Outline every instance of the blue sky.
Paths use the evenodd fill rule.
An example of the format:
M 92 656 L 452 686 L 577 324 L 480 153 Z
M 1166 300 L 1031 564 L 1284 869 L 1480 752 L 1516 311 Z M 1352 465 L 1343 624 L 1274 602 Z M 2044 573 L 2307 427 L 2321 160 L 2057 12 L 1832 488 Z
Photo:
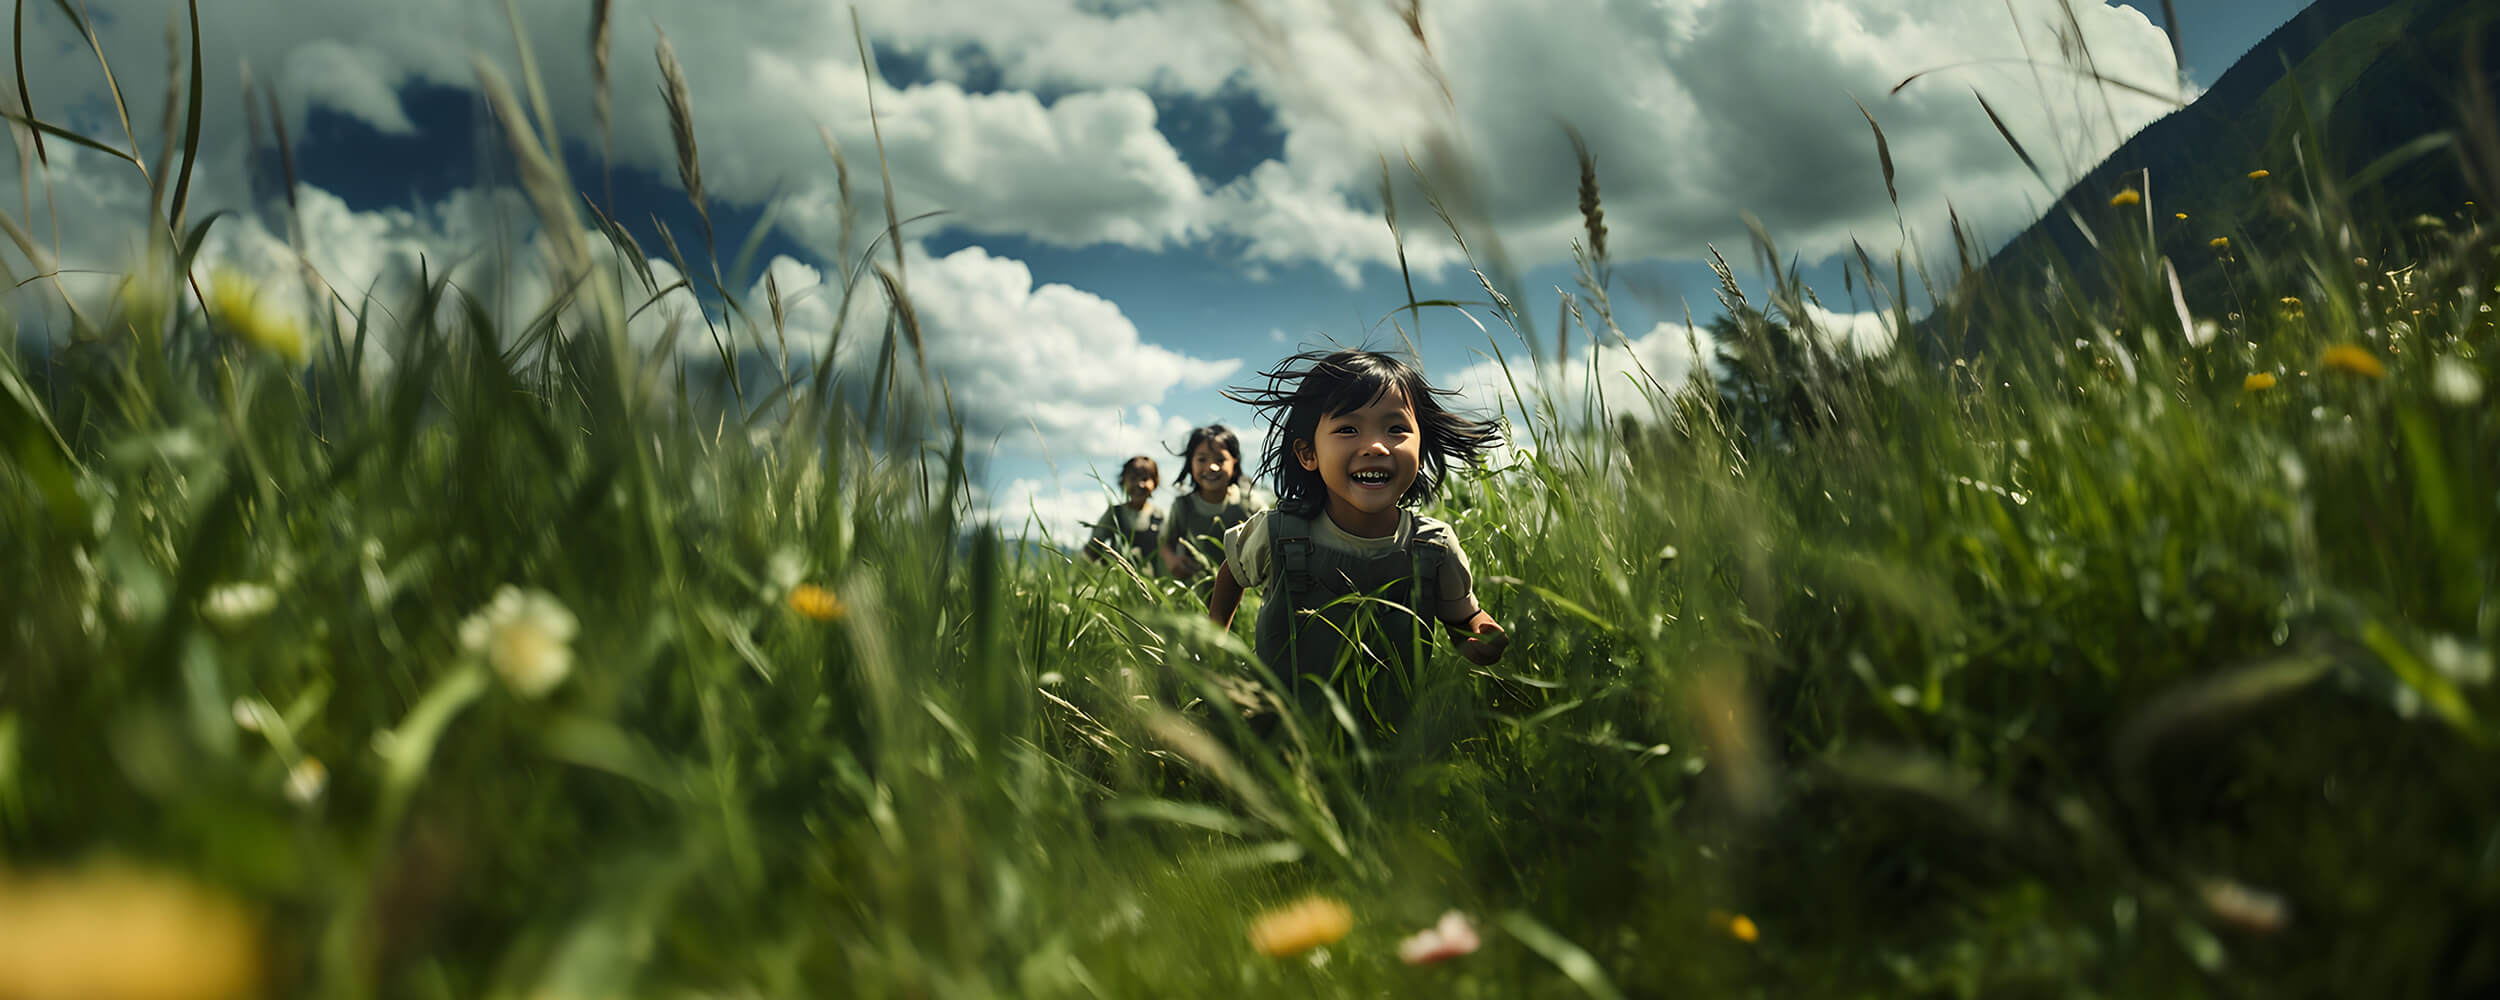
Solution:
M 1217 393 L 1302 345 L 1399 343 L 1385 318 L 1404 301 L 1378 193 L 1386 160 L 1421 298 L 1485 298 L 1423 198 L 1427 186 L 1451 202 L 1481 260 L 1496 246 L 1515 267 L 1511 288 L 1551 358 L 1559 291 L 1575 291 L 1576 172 L 1562 124 L 1578 127 L 1598 160 L 1622 346 L 1595 356 L 1574 331 L 1574 371 L 1619 372 L 1631 357 L 1669 377 L 1686 364 L 1681 318 L 1717 313 L 1703 249 L 1716 244 L 1758 291 L 1743 218 L 1757 216 L 1822 297 L 1827 327 L 1880 343 L 1870 301 L 1845 295 L 1839 266 L 1854 238 L 1875 255 L 1949 245 L 1947 208 L 1998 238 L 2028 223 L 2050 194 L 2024 172 L 1969 96 L 1979 90 L 2057 173 L 2076 174 L 2166 107 L 2003 62 L 2025 52 L 2054 61 L 2058 33 L 2078 25 L 2103 73 L 2160 88 L 2175 75 L 2159 8 L 2051 0 L 1667 0 L 1654 4 L 1448 0 L 1423 4 L 1421 45 L 1386 0 L 861 0 L 856 13 L 872 44 L 877 117 L 903 212 L 945 211 L 907 233 L 908 276 L 933 355 L 988 449 L 984 503 L 1009 520 L 1029 512 L 1063 537 L 1108 500 L 1091 479 L 1140 449 L 1166 456 L 1192 423 L 1250 421 Z M 277 273 L 294 258 L 236 94 L 245 74 L 280 100 L 300 170 L 305 256 L 335 287 L 388 289 L 425 261 L 467 261 L 474 280 L 528 300 L 535 257 L 486 252 L 534 231 L 478 101 L 474 54 L 512 74 L 512 32 L 492 0 L 348 0 L 326 4 L 233 0 L 203 9 L 212 100 L 199 203 L 250 210 L 212 242 L 211 257 Z M 656 217 L 691 247 L 695 221 L 679 190 L 652 50 L 664 30 L 691 86 L 709 199 L 726 255 L 774 205 L 755 273 L 725 276 L 733 291 L 756 296 L 768 268 L 788 301 L 797 351 L 817 349 L 831 325 L 839 198 L 818 127 L 844 151 L 860 220 L 882 219 L 866 82 L 846 5 L 802 0 L 614 3 L 615 161 L 603 179 L 591 109 L 587 1 L 522 5 L 576 182 L 613 208 L 657 258 Z M 35 106 L 97 135 L 119 135 L 91 56 L 49 5 L 29 5 L 26 47 Z M 2177 3 L 2191 95 L 2298 7 L 2285 0 Z M 1523 355 L 1517 336 L 1442 310 L 1424 315 L 1420 345 L 1428 372 L 1501 406 L 1482 363 L 1491 347 Z M 161 93 L 164 4 L 89 0 L 127 94 Z M 100 157 L 65 157 L 49 178 L 56 203 L 101 219 L 143 207 L 145 192 Z M 62 263 L 112 268 L 129 251 L 102 226 L 65 235 Z M 1900 170 L 1896 215 L 1855 99 L 1882 123 Z M 689 317 L 704 304 L 683 300 L 651 315 Z M 1892 95 L 1901 77 L 1951 67 Z

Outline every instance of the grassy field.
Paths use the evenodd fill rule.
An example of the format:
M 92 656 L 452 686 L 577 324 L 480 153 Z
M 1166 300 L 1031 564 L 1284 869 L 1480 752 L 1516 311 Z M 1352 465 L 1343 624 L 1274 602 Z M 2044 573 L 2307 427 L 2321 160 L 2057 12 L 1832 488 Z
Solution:
M 1173 586 L 1014 545 L 969 518 L 959 443 L 915 393 L 914 330 L 892 325 L 873 378 L 808 370 L 726 425 L 624 338 L 621 315 L 659 290 L 602 255 L 511 87 L 496 101 L 540 210 L 562 230 L 549 266 L 584 279 L 527 328 L 503 329 L 447 282 L 357 320 L 290 325 L 231 278 L 191 272 L 198 220 L 169 203 L 156 260 L 59 357 L 0 356 L 0 622 L 0 997 L 1223 996 L 2440 995 L 2500 984 L 2500 698 L 2492 686 L 2500 461 L 2494 243 L 2484 208 L 2421 224 L 2336 217 L 2322 178 L 2274 169 L 2295 242 L 2228 246 L 2235 298 L 2182 317 L 2142 229 L 2170 213 L 2116 198 L 2098 226 L 2115 294 L 2094 302 L 1987 303 L 1983 284 L 1945 294 L 1937 320 L 1993 323 L 1982 357 L 1828 357 L 1758 376 L 1805 407 L 1780 420 L 1706 384 L 1605 387 L 1628 422 L 1517 412 L 1504 464 L 1458 476 L 1442 501 L 1514 646 L 1494 670 L 1435 659 L 1463 711 L 1446 750 L 1405 765 L 1309 739 L 1250 740 L 1222 704 L 1256 667 Z M 1730 284 L 1724 292 L 1757 362 L 1807 293 Z M 1402 963 L 1397 943 L 1455 908 L 1471 916 L 1482 948 L 1436 965 Z M 1253 924 L 1310 895 L 1297 926 Z M 864 255 L 856 293 L 890 294 Z M 1507 339 L 1522 383 L 1544 362 Z

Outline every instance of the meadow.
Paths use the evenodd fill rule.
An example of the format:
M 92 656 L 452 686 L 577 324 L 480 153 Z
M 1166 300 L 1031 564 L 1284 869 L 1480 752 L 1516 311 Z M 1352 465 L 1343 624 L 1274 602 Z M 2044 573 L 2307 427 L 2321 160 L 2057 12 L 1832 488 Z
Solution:
M 2265 236 L 2217 237 L 2231 298 L 2190 310 L 2153 242 L 2171 214 L 2127 186 L 2094 213 L 2099 294 L 1994 296 L 1985 280 L 1867 259 L 1852 287 L 1894 310 L 1901 346 L 1870 358 L 1825 350 L 1794 280 L 1722 284 L 1727 376 L 1553 390 L 1563 331 L 1534 329 L 1524 293 L 1475 307 L 1521 388 L 1502 461 L 1458 475 L 1432 509 L 1465 539 L 1486 605 L 1515 638 L 1498 667 L 1437 655 L 1464 708 L 1443 751 L 1406 763 L 1305 730 L 1251 739 L 1229 705 L 1262 671 L 1185 588 L 1017 541 L 971 515 L 962 438 L 920 367 L 906 284 L 881 264 L 895 219 L 869 220 L 845 291 L 891 302 L 872 373 L 798 365 L 722 410 L 624 335 L 625 317 L 660 292 L 616 225 L 580 209 L 525 64 L 515 85 L 482 62 L 483 83 L 542 224 L 559 296 L 517 330 L 440 276 L 408 301 L 319 309 L 307 325 L 265 309 L 266 289 L 193 265 L 208 219 L 185 213 L 186 162 L 158 161 L 155 255 L 109 303 L 78 303 L 78 346 L 0 360 L 0 675 L 0 997 L 2443 995 L 2500 984 L 2500 695 L 2493 690 L 2500 425 L 2491 408 L 2500 266 L 2486 206 L 2411 221 L 2347 217 L 2336 179 L 2286 161 L 2265 172 Z M 1599 178 L 1585 171 L 1579 343 L 1608 339 Z M 1960 357 L 1916 349 L 1910 285 L 1931 285 L 1934 324 L 1983 324 L 1991 349 Z M 1447 961 L 1408 965 L 1398 944 L 1457 909 L 1482 945 Z M 726 343 L 771 343 L 778 304 L 734 303 L 714 315 Z M 1605 395 L 1617 420 L 1562 402 Z M 1463 322 L 1425 303 L 1407 321 Z M 11 222 L 25 263 L 43 248 Z

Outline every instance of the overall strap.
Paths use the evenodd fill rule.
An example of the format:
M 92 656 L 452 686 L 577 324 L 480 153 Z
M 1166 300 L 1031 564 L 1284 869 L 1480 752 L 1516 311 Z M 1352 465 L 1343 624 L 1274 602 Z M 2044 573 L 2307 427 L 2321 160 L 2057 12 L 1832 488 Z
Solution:
M 1439 621 L 1439 608 L 1443 596 L 1440 592 L 1445 561 L 1449 556 L 1447 529 L 1426 530 L 1418 517 L 1412 526 L 1416 529 L 1408 540 L 1414 574 L 1415 614 L 1426 626 Z
M 1274 566 L 1292 593 L 1306 593 L 1314 588 L 1316 582 L 1312 573 L 1312 548 L 1311 523 L 1307 519 L 1280 511 L 1270 511 L 1267 526 L 1274 557 Z

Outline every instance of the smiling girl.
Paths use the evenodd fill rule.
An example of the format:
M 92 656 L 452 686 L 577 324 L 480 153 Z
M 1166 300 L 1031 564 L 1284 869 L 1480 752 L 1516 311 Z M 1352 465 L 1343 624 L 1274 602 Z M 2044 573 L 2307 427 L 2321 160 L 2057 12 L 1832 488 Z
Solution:
M 1493 425 L 1451 414 L 1417 367 L 1378 352 L 1348 350 L 1297 354 L 1264 374 L 1269 386 L 1226 395 L 1267 411 L 1271 428 L 1259 475 L 1274 481 L 1279 504 L 1227 533 L 1210 603 L 1210 618 L 1228 629 L 1246 588 L 1268 586 L 1256 627 L 1256 649 L 1306 712 L 1327 713 L 1330 690 L 1377 726 L 1396 729 L 1411 702 L 1428 628 L 1418 628 L 1427 614 L 1449 631 L 1461 655 L 1482 666 L 1499 660 L 1509 641 L 1504 629 L 1476 603 L 1469 564 L 1448 524 L 1408 509 L 1432 498 L 1452 462 L 1473 462 L 1500 440 Z
M 1158 545 L 1167 569 L 1177 578 L 1188 581 L 1201 573 L 1206 559 L 1213 556 L 1224 532 L 1245 522 L 1256 509 L 1242 484 L 1243 474 L 1238 436 L 1224 425 L 1214 424 L 1195 428 L 1179 453 L 1185 462 L 1174 483 L 1185 488 L 1162 523 Z

